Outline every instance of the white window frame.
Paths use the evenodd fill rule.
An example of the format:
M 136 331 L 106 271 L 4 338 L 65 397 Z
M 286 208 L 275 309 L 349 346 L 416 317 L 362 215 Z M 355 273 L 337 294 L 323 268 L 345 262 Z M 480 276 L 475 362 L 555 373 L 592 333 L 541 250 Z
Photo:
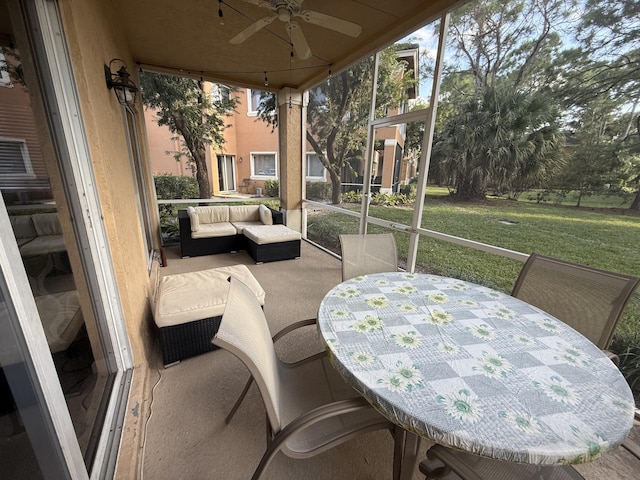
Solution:
M 212 83 L 210 91 L 210 98 L 213 103 L 220 102 L 224 100 L 229 100 L 231 97 L 231 89 L 224 84 Z
M 12 82 L 8 71 L 4 69 L 0 69 L 0 86 L 4 87 L 8 87 L 10 88 L 14 86 Z M 4 54 L 3 48 L 0 46 L 0 65 L 8 66 L 8 63 Z
M 253 109 L 253 103 L 252 101 L 254 92 L 257 92 L 261 94 L 263 91 L 257 89 L 253 89 L 253 90 L 248 88 L 247 90 L 246 88 L 247 96 L 247 115 L 250 116 L 257 116 L 258 114 L 257 106 L 256 104 L 256 109 Z
M 2 177 L 19 178 L 34 178 L 35 176 L 26 141 L 24 139 L 8 137 L 4 137 L 0 136 L 0 143 L 16 143 L 20 145 L 21 156 L 25 169 L 25 173 L 2 173 Z
M 277 152 L 264 151 L 266 152 L 250 152 L 251 172 L 251 179 L 269 180 L 278 178 L 278 161 Z M 255 167 L 255 155 L 273 155 L 274 159 L 275 169 L 275 174 L 271 175 L 257 174 Z
M 317 181 L 326 182 L 326 168 L 321 163 L 318 154 L 314 151 L 306 152 L 306 180 L 311 181 Z M 315 156 L 317 160 L 321 165 L 323 169 L 323 176 L 314 176 L 309 174 L 310 169 L 309 167 L 309 163 L 312 156 Z

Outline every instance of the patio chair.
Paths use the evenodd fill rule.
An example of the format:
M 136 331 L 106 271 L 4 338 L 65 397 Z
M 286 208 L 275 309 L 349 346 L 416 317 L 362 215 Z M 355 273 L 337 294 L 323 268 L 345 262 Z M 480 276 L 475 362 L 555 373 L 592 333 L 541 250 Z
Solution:
M 566 323 L 581 333 L 609 355 L 616 364 L 618 358 L 606 350 L 610 344 L 617 324 L 640 279 L 630 276 L 602 270 L 532 253 L 524 265 L 514 286 L 511 295 L 543 310 Z M 426 479 L 439 479 L 452 472 L 465 480 L 533 478 L 538 471 L 545 473 L 542 478 L 556 480 L 584 478 L 569 466 L 558 466 L 540 467 L 499 461 L 462 452 L 436 444 L 427 451 L 427 460 L 423 460 L 419 467 Z M 621 445 L 634 454 L 634 445 L 626 442 Z M 439 460 L 444 466 L 434 467 L 433 460 Z
M 267 448 L 251 479 L 258 480 L 276 454 L 280 451 L 293 458 L 309 458 L 362 434 L 386 428 L 398 439 L 394 453 L 394 479 L 399 474 L 398 447 L 404 432 L 382 416 L 363 398 L 340 378 L 338 374 L 326 361 L 326 356 L 317 356 L 314 361 L 303 361 L 288 365 L 278 359 L 263 311 L 250 290 L 236 278 L 230 278 L 231 285 L 225 310 L 219 329 L 212 342 L 233 354 L 245 364 L 259 388 L 267 414 Z
M 618 322 L 640 279 L 630 276 L 573 263 L 532 253 L 522 269 L 512 291 L 513 296 L 539 308 L 559 319 L 581 333 L 602 350 L 606 350 L 610 344 Z
M 392 234 L 369 234 L 365 235 L 340 235 L 340 239 L 342 256 L 342 281 L 366 274 L 397 271 L 397 253 L 395 240 Z

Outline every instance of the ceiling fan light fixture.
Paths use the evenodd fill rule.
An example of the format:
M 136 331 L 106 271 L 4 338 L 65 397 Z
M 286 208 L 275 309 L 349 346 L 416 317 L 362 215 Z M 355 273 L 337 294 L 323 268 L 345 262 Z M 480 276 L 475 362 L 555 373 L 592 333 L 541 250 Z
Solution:
M 292 12 L 288 9 L 285 7 L 279 7 L 276 12 L 277 14 L 277 18 L 281 21 L 287 23 L 291 20 L 291 18 Z
M 274 21 L 276 18 L 285 23 L 287 32 L 293 44 L 297 56 L 304 60 L 311 57 L 312 53 L 300 26 L 292 19 L 301 18 L 304 22 L 334 31 L 354 38 L 359 36 L 362 31 L 361 26 L 353 22 L 319 12 L 308 10 L 302 11 L 302 0 L 243 0 L 244 2 L 270 10 L 272 14 L 259 19 L 234 36 L 228 41 L 232 44 L 240 44 Z

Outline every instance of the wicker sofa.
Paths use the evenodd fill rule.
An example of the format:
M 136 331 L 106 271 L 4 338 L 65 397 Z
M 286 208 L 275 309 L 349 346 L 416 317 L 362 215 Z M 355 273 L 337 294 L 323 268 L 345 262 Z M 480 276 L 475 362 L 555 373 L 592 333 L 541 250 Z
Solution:
M 185 257 L 207 255 L 246 250 L 257 263 L 296 258 L 300 255 L 300 234 L 284 226 L 282 213 L 261 205 L 245 205 L 231 206 L 214 206 L 190 207 L 186 210 L 179 210 L 178 215 L 180 232 L 181 256 Z

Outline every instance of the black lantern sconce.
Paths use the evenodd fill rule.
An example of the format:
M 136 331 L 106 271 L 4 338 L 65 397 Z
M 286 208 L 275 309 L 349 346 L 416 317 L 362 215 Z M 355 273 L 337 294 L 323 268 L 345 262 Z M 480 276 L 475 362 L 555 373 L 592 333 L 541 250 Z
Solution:
M 138 88 L 130 78 L 130 75 L 126 69 L 126 66 L 122 60 L 117 58 L 110 61 L 109 66 L 104 65 L 105 76 L 108 89 L 113 89 L 119 103 L 123 106 L 131 108 L 134 108 Z M 118 69 L 116 73 L 111 73 L 111 67 L 114 62 L 121 62 L 122 66 Z

